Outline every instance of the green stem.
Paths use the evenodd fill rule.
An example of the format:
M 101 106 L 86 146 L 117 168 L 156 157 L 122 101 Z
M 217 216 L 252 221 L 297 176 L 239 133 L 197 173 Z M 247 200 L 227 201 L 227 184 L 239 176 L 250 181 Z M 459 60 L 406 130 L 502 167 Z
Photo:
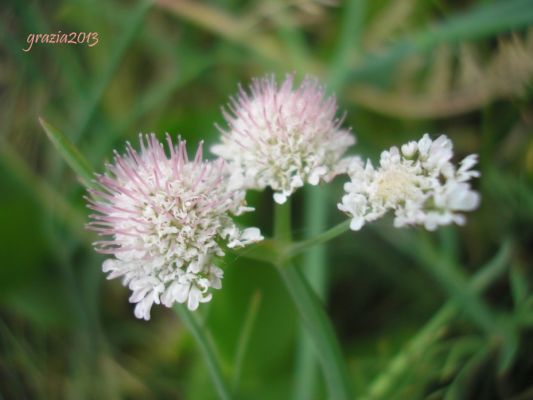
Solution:
M 317 374 L 319 367 L 312 340 L 309 335 L 304 326 L 300 326 L 300 330 L 295 371 L 295 378 L 293 390 L 293 400 L 306 400 L 311 398 L 317 386 Z M 319 236 L 326 228 L 327 214 L 326 200 L 324 190 L 322 187 L 307 186 L 304 191 L 305 197 L 305 222 L 309 238 Z M 307 251 L 304 255 L 302 263 L 305 267 L 302 273 L 313 290 L 321 300 L 325 298 L 327 285 L 326 280 L 326 250 L 324 246 L 314 246 Z
M 174 308 L 182 321 L 193 336 L 206 362 L 211 379 L 214 385 L 219 398 L 223 400 L 228 400 L 232 399 L 225 379 L 223 375 L 219 359 L 215 351 L 215 347 L 210 338 L 204 331 L 197 321 L 194 315 L 182 304 L 177 304 Z
M 341 400 L 351 398 L 351 392 L 346 365 L 341 353 L 340 347 L 330 322 L 320 301 L 302 274 L 295 266 L 278 263 L 277 269 L 292 298 L 297 310 L 310 338 L 313 342 L 325 376 L 330 398 Z M 276 205 L 274 227 L 275 238 L 279 243 L 289 244 L 291 236 L 290 200 L 286 204 Z
M 291 223 L 291 199 L 289 198 L 285 203 L 280 205 L 278 204 L 275 205 L 274 214 L 274 239 L 278 242 L 284 244 L 289 244 L 291 240 L 292 236 Z
M 302 321 L 309 335 L 314 343 L 318 358 L 321 363 L 329 393 L 329 398 L 338 400 L 351 399 L 351 390 L 346 366 L 335 333 L 319 299 L 315 294 L 305 278 L 297 268 L 291 264 L 287 266 L 279 266 L 278 270 L 293 300 Z
M 283 247 L 271 239 L 265 239 L 260 242 L 252 244 L 243 248 L 237 248 L 227 249 L 228 253 L 233 255 L 236 257 L 241 257 L 246 258 L 257 261 L 273 264 L 278 257 L 279 259 L 280 248 Z
M 349 230 L 350 220 L 342 222 L 335 226 L 322 233 L 303 241 L 295 243 L 288 247 L 288 248 L 284 255 L 287 259 L 291 258 L 312 247 L 325 243 L 346 232 Z

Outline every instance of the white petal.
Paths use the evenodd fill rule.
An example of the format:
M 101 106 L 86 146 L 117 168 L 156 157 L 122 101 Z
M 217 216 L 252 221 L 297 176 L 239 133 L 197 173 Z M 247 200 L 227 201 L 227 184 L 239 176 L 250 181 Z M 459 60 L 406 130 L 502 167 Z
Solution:
M 200 290 L 193 285 L 192 285 L 190 290 L 189 293 L 187 305 L 188 309 L 192 311 L 195 311 L 198 307 L 202 294 Z
M 354 231 L 356 231 L 360 230 L 363 226 L 365 222 L 365 219 L 361 217 L 353 217 L 350 223 L 350 229 Z
M 278 193 L 274 193 L 273 197 L 275 202 L 279 204 L 283 204 L 286 202 L 287 198 L 287 196 L 283 193 L 276 192 Z

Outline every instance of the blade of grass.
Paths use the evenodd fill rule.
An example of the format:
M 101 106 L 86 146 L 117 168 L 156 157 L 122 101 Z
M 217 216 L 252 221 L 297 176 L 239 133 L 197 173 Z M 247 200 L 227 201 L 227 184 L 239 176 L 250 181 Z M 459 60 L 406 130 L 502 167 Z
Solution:
M 5 141 L 1 141 L 0 146 L 0 163 L 31 193 L 34 199 L 55 216 L 73 233 L 86 243 L 90 243 L 90 236 L 84 228 L 85 216 L 74 207 L 52 187 L 46 182 L 39 178 L 29 167 L 26 162 L 9 143 Z
M 336 91 L 342 87 L 348 76 L 351 64 L 351 59 L 356 55 L 360 48 L 360 40 L 363 24 L 363 19 L 366 7 L 366 0 L 350 0 L 347 3 L 345 12 L 343 18 L 341 30 L 337 49 L 330 63 L 328 70 L 328 79 L 329 87 L 332 91 Z
M 54 58 L 62 61 L 57 63 L 59 68 L 61 68 L 61 76 L 67 78 L 71 95 L 78 95 L 86 93 L 86 89 L 84 80 L 80 78 L 82 71 L 79 59 L 75 54 L 72 46 L 51 46 L 46 50 L 52 52 Z M 26 32 L 52 32 L 55 30 L 50 27 L 48 22 L 39 10 L 40 6 L 37 2 L 31 6 L 17 1 L 12 2 L 14 8 L 22 21 L 23 29 Z M 32 74 L 32 76 L 38 76 L 42 74 L 43 69 L 41 66 L 42 60 L 38 57 L 32 60 L 31 53 L 35 50 L 35 46 L 27 53 L 21 51 L 24 46 L 19 46 L 16 50 L 15 56 L 20 55 L 27 60 L 37 66 L 33 69 L 38 70 L 38 74 Z M 3 41 L 3 43 L 11 43 L 8 41 Z
M 258 290 L 252 297 L 248 309 L 237 344 L 237 348 L 234 366 L 233 386 L 235 393 L 239 386 L 242 373 L 242 369 L 255 322 L 258 314 L 261 301 L 261 294 Z
M 307 74 L 314 71 L 309 69 L 312 63 L 312 58 L 303 32 L 297 28 L 296 24 L 293 17 L 287 10 L 286 4 L 278 0 L 267 3 L 276 10 L 272 13 L 272 17 L 278 28 L 276 32 L 288 54 L 289 60 L 287 67 L 294 68 Z
M 455 261 L 441 255 L 440 251 L 430 242 L 424 231 L 417 235 L 411 235 L 407 233 L 403 235 L 392 235 L 390 230 L 381 229 L 374 225 L 375 231 L 396 248 L 414 259 L 439 283 L 450 299 L 462 306 L 464 311 L 471 319 L 476 324 L 488 335 L 504 343 L 504 347 L 511 348 L 516 341 L 514 333 L 509 331 L 507 326 L 499 321 L 490 308 L 480 296 L 468 289 L 467 278 Z
M 207 58 L 203 56 L 196 56 L 194 57 L 188 56 L 188 67 L 178 73 L 174 73 L 172 77 L 163 77 L 159 83 L 153 84 L 151 89 L 136 102 L 125 119 L 116 126 L 111 128 L 108 134 L 94 137 L 91 158 L 95 160 L 100 160 L 110 149 L 114 140 L 120 137 L 124 137 L 128 129 L 136 122 L 140 120 L 149 113 L 161 106 L 180 88 L 197 78 L 213 64 L 213 58 Z M 192 57 L 195 62 L 191 62 Z
M 222 10 L 199 2 L 187 0 L 156 0 L 156 4 L 163 9 L 165 9 L 201 27 L 218 35 L 227 40 L 235 43 L 253 52 L 262 58 L 271 61 L 276 61 L 283 60 L 285 56 L 278 43 L 269 36 L 254 32 L 241 22 L 245 20 L 244 18 L 238 18 L 226 13 Z
M 92 168 L 85 158 L 73 143 L 69 140 L 67 136 L 44 120 L 45 119 L 39 118 L 39 121 L 47 136 L 61 156 L 81 180 L 84 186 L 91 187 L 94 185 Z
M 127 50 L 138 32 L 142 29 L 145 18 L 152 5 L 152 0 L 142 0 L 132 12 L 131 16 L 126 23 L 126 28 L 113 47 L 113 52 L 106 67 L 103 72 L 97 75 L 98 79 L 92 86 L 94 88 L 90 94 L 88 103 L 83 106 L 83 112 L 78 122 L 77 127 L 72 134 L 72 138 L 74 142 L 84 135 L 92 120 L 109 84 L 116 73 Z
M 488 360 L 493 350 L 495 350 L 488 343 L 486 346 L 482 346 L 468 361 L 459 372 L 448 388 L 444 400 L 453 400 L 467 398 L 472 385 L 470 381 L 477 370 L 481 369 L 483 364 Z
M 533 0 L 509 0 L 494 2 L 488 4 L 482 3 L 477 7 L 465 13 L 452 16 L 434 26 L 409 35 L 399 40 L 385 51 L 377 55 L 367 55 L 361 59 L 365 61 L 353 70 L 350 76 L 350 82 L 364 80 L 369 75 L 393 66 L 402 59 L 410 55 L 424 53 L 444 43 L 462 42 L 491 36 L 496 34 L 526 27 L 533 22 Z
M 413 362 L 416 362 L 417 357 L 429 348 L 435 341 L 439 339 L 444 332 L 444 327 L 456 316 L 459 311 L 456 303 L 450 300 L 445 305 L 440 308 L 430 320 L 403 349 L 390 361 L 385 369 L 374 380 L 370 385 L 365 398 L 373 400 L 388 398 L 396 383 Z M 495 256 L 473 276 L 469 283 L 469 287 L 475 292 L 480 293 L 487 288 L 507 270 L 511 255 L 512 245 L 511 241 L 507 240 L 502 245 Z
M 420 264 L 423 267 L 438 281 L 448 294 L 457 304 L 462 306 L 464 310 L 469 316 L 479 327 L 483 329 L 488 336 L 496 336 L 501 340 L 505 342 L 511 340 L 510 333 L 506 331 L 487 304 L 479 296 L 468 289 L 465 276 L 459 268 L 452 262 L 441 256 L 437 250 L 430 243 L 424 236 L 417 241 L 418 245 L 416 251 L 419 256 Z
M 173 307 L 189 331 L 193 336 L 204 359 L 219 398 L 223 400 L 228 400 L 232 399 L 228 386 L 222 372 L 220 360 L 216 352 L 215 347 L 209 336 L 205 334 L 204 329 L 198 322 L 193 314 L 183 304 L 178 304 Z

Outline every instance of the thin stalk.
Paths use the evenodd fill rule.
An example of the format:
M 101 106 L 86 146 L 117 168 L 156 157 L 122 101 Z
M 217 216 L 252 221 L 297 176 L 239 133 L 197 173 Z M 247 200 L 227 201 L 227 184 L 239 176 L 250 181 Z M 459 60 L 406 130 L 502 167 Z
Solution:
M 95 115 L 105 93 L 117 71 L 129 47 L 139 32 L 144 26 L 145 19 L 152 5 L 152 0 L 142 0 L 132 12 L 131 15 L 125 25 L 125 29 L 113 47 L 113 51 L 105 68 L 98 76 L 98 78 L 94 84 L 87 103 L 83 106 L 83 111 L 79 119 L 77 127 L 73 132 L 71 136 L 74 141 L 78 141 L 87 131 Z
M 228 386 L 222 372 L 220 360 L 215 350 L 215 347 L 208 335 L 205 334 L 204 330 L 199 324 L 194 315 L 182 304 L 177 304 L 174 308 L 181 320 L 186 326 L 188 330 L 193 336 L 199 349 L 202 354 L 208 368 L 209 373 L 219 398 L 223 400 L 228 400 L 232 399 Z
M 304 326 L 301 326 L 298 344 L 293 393 L 294 400 L 306 400 L 311 398 L 317 386 L 317 377 L 318 365 L 312 341 Z M 325 195 L 323 188 L 317 187 L 307 187 L 305 191 L 305 221 L 309 237 L 317 236 L 324 231 L 327 218 L 327 211 Z M 325 297 L 327 283 L 326 282 L 326 250 L 324 246 L 315 246 L 304 254 L 303 261 L 305 268 L 303 274 L 312 289 L 321 300 Z
M 67 136 L 40 117 L 39 121 L 47 136 L 58 152 L 80 179 L 85 187 L 91 187 L 93 184 L 93 170 L 90 164 L 75 145 L 71 142 Z
M 348 231 L 350 224 L 350 220 L 347 220 L 340 223 L 322 233 L 303 241 L 294 243 L 289 247 L 284 255 L 287 259 L 295 256 L 310 248 L 327 242 Z
M 346 366 L 336 337 L 332 326 L 319 299 L 305 278 L 295 266 L 278 263 L 277 269 L 292 298 L 297 310 L 311 340 L 314 344 L 315 349 L 322 366 L 329 394 L 329 398 L 341 400 L 351 398 L 351 390 Z M 274 228 L 275 238 L 278 242 L 287 244 L 291 237 L 291 218 L 290 201 L 282 205 L 276 205 L 275 212 Z
M 292 238 L 291 219 L 291 199 L 289 198 L 285 203 L 280 205 L 276 204 L 274 211 L 274 238 L 277 242 L 281 243 L 286 244 L 290 243 Z
M 4 167 L 7 171 L 25 187 L 34 199 L 43 209 L 48 211 L 62 222 L 68 229 L 85 243 L 91 243 L 91 237 L 83 227 L 85 220 L 85 215 L 76 208 L 60 194 L 57 190 L 42 179 L 31 169 L 27 163 L 7 141 L 0 140 L 0 165 Z

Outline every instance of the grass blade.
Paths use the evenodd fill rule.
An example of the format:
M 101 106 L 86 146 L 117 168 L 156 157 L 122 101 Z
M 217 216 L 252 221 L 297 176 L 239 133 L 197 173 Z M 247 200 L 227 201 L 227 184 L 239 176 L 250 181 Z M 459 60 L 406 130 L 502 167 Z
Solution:
M 43 118 L 39 118 L 39 122 L 50 140 L 58 152 L 77 175 L 81 180 L 84 186 L 89 187 L 94 186 L 93 177 L 93 171 L 91 166 L 75 145 L 71 142 L 67 136 L 44 120 Z
M 255 322 L 257 318 L 261 301 L 261 294 L 258 290 L 252 297 L 247 311 L 242 329 L 238 339 L 236 356 L 235 357 L 235 361 L 233 383 L 234 390 L 237 390 L 239 385 L 242 373 L 242 369 L 248 346 Z
M 467 13 L 456 15 L 433 27 L 410 35 L 394 44 L 386 51 L 377 55 L 367 55 L 364 62 L 354 70 L 350 77 L 351 81 L 358 81 L 363 80 L 370 75 L 391 67 L 404 58 L 413 54 L 425 53 L 444 43 L 462 42 L 490 36 L 515 29 L 525 28 L 533 22 L 533 0 L 512 0 L 494 2 L 488 5 L 483 4 Z

